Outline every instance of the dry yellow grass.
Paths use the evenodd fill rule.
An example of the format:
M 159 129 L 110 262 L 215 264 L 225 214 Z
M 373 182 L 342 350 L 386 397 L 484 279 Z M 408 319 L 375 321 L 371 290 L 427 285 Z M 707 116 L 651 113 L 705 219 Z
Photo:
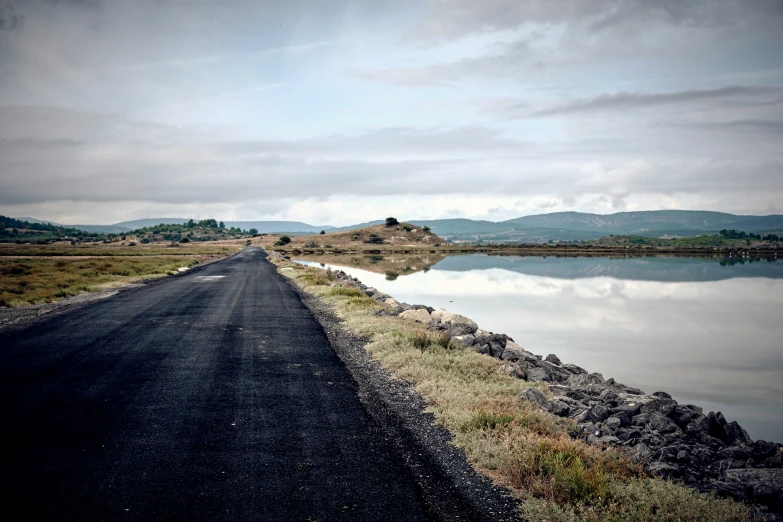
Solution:
M 246 240 L 234 240 L 230 241 L 221 241 L 180 244 L 161 243 L 139 244 L 130 247 L 130 240 L 124 244 L 118 242 L 106 244 L 100 243 L 82 243 L 75 245 L 63 242 L 45 245 L 0 243 L 0 257 L 21 256 L 65 257 L 72 256 L 147 256 L 162 255 L 166 256 L 181 255 L 203 256 L 208 255 L 223 256 L 234 252 L 245 246 Z
M 101 290 L 156 277 L 161 277 L 176 271 L 181 267 L 188 267 L 215 257 L 210 255 L 166 256 L 136 256 L 120 255 L 122 256 L 100 257 L 81 256 L 73 257 L 0 257 L 0 307 L 15 307 L 54 301 L 84 293 Z
M 621 521 L 692 521 L 703 520 L 730 521 L 758 519 L 758 514 L 743 504 L 698 493 L 681 485 L 645 476 L 640 464 L 618 450 L 591 446 L 569 436 L 570 422 L 545 413 L 518 399 L 519 393 L 527 386 L 541 386 L 542 392 L 549 393 L 545 386 L 527 382 L 497 373 L 499 362 L 491 357 L 455 347 L 446 340 L 421 326 L 395 317 L 382 317 L 372 314 L 382 306 L 353 288 L 334 286 L 325 271 L 285 262 L 273 261 L 289 269 L 281 272 L 307 291 L 318 296 L 333 307 L 347 329 L 372 339 L 366 349 L 396 377 L 412 383 L 428 405 L 428 409 L 454 436 L 453 443 L 464 451 L 472 465 L 525 500 L 522 516 L 534 521 L 612 520 Z
M 345 232 L 338 232 L 305 236 L 288 236 L 291 241 L 286 246 L 276 247 L 275 243 L 282 235 L 265 235 L 258 238 L 254 238 L 253 243 L 268 248 L 280 248 L 288 251 L 293 250 L 309 251 L 328 250 L 354 251 L 399 249 L 427 249 L 446 244 L 443 239 L 417 226 L 401 223 L 395 226 L 377 225 Z M 372 237 L 381 239 L 382 243 L 370 243 Z

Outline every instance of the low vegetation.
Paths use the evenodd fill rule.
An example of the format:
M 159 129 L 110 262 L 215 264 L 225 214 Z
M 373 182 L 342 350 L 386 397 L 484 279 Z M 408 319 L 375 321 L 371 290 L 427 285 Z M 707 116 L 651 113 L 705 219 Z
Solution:
M 167 275 L 179 269 L 230 255 L 246 246 L 249 240 L 226 241 L 199 243 L 159 243 L 137 244 L 133 241 L 80 243 L 59 242 L 48 244 L 0 244 L 0 307 L 15 307 L 54 301 L 80 294 Z
M 643 247 L 679 249 L 725 248 L 744 249 L 749 247 L 758 248 L 777 247 L 778 236 L 773 234 L 766 235 L 739 233 L 733 230 L 725 230 L 717 235 L 704 235 L 689 237 L 655 238 L 635 235 L 613 236 L 608 236 L 588 243 L 588 246 L 609 247 Z
M 198 264 L 201 260 L 195 256 L 121 256 L 110 258 L 87 257 L 81 258 L 0 258 L 0 307 L 12 307 L 49 302 L 87 292 L 96 291 L 124 284 L 161 276 L 177 271 L 180 267 Z
M 379 250 L 432 249 L 445 244 L 444 240 L 435 235 L 427 228 L 400 222 L 394 218 L 387 218 L 386 223 L 359 229 L 342 232 L 330 232 L 322 231 L 318 234 L 305 236 L 267 235 L 258 238 L 258 244 L 266 247 L 284 251 L 348 251 L 373 252 Z
M 47 223 L 33 223 L 4 216 L 0 216 L 0 242 L 19 243 L 31 242 L 36 243 L 47 242 L 67 237 L 70 240 L 84 241 L 85 240 L 96 240 L 103 239 L 103 235 L 66 227 L 57 226 Z
M 142 228 L 121 234 L 103 233 L 92 233 L 77 229 L 44 223 L 33 223 L 3 216 L 0 216 L 0 243 L 33 244 L 47 244 L 58 241 L 76 244 L 86 242 L 101 242 L 106 244 L 135 242 L 143 244 L 169 242 L 180 243 L 215 241 L 246 238 L 258 234 L 256 229 L 244 230 L 232 227 L 227 229 L 223 223 L 211 218 L 198 221 L 190 220 L 183 224 L 161 224 Z
M 0 244 L 0 257 L 19 256 L 67 257 L 74 256 L 168 256 L 174 255 L 187 256 L 223 256 L 234 252 L 239 248 L 240 242 L 233 241 L 190 244 L 175 243 L 171 244 L 152 243 L 144 244 L 133 244 L 136 242 L 120 242 L 107 244 L 101 243 L 81 243 L 73 245 L 67 242 L 60 242 L 48 244 Z
M 759 519 L 755 512 L 741 503 L 695 492 L 681 485 L 645 476 L 641 464 L 619 450 L 588 445 L 569 434 L 574 427 L 569 421 L 552 416 L 517 398 L 523 389 L 537 384 L 499 374 L 497 359 L 453 346 L 448 338 L 434 333 L 423 326 L 396 317 L 378 316 L 374 313 L 383 306 L 354 288 L 335 286 L 327 271 L 283 261 L 274 261 L 288 270 L 281 271 L 307 291 L 316 295 L 332 306 L 348 330 L 371 339 L 366 349 L 398 378 L 411 382 L 428 404 L 428 411 L 454 435 L 454 444 L 463 450 L 474 466 L 525 501 L 522 515 L 530 521 L 730 521 Z M 543 385 L 539 390 L 548 394 L 548 389 Z

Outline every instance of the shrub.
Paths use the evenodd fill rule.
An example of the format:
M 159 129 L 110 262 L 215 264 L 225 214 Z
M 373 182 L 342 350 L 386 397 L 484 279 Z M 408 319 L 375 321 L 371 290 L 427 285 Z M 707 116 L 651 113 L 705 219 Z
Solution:
M 350 287 L 332 287 L 327 295 L 332 296 L 355 297 L 365 296 L 362 292 L 356 288 Z
M 319 273 L 314 273 L 310 272 L 297 277 L 299 279 L 306 282 L 307 284 L 315 286 L 321 286 L 328 285 L 329 281 L 325 276 Z
M 415 347 L 421 350 L 440 347 L 438 348 L 448 349 L 453 348 L 451 338 L 445 332 L 436 333 L 432 333 L 422 330 L 416 330 L 407 335 L 407 340 Z
M 187 237 L 183 237 L 180 241 L 180 243 L 186 243 L 190 242 L 190 239 Z
M 490 430 L 503 429 L 508 427 L 514 419 L 513 415 L 506 413 L 497 414 L 484 411 L 481 411 L 473 417 L 462 426 L 462 431 L 465 432 L 477 429 L 480 430 Z
M 321 230 L 320 233 L 320 235 L 325 235 L 325 230 Z
M 318 248 L 319 246 L 320 245 L 316 242 L 311 240 L 305 244 L 305 247 L 310 248 Z
M 402 227 L 404 231 L 409 232 L 415 229 L 411 226 L 407 224 L 403 224 Z
M 367 240 L 364 241 L 364 243 L 373 244 L 383 244 L 384 242 L 383 238 L 378 236 L 374 234 L 370 234 Z
M 396 218 L 392 217 L 387 217 L 385 221 L 385 225 L 388 227 L 392 227 L 396 226 L 400 223 L 399 222 Z
M 291 241 L 290 237 L 286 236 L 281 236 L 278 241 L 282 243 L 283 244 L 287 244 L 291 242 Z
M 422 229 L 424 232 L 429 232 L 431 231 L 430 227 L 429 227 L 425 225 Z
M 136 246 L 136 243 L 135 242 L 131 242 L 127 245 L 132 246 Z M 142 242 L 144 242 L 143 239 Z
M 330 267 L 328 267 L 326 272 L 327 278 L 329 281 L 333 281 L 337 278 L 336 277 Z

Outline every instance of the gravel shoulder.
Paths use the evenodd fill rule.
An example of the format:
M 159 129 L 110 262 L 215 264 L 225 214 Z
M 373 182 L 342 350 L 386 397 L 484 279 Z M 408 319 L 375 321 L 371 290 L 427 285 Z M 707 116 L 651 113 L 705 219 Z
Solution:
M 409 383 L 394 378 L 363 348 L 370 340 L 356 335 L 343 328 L 341 319 L 335 315 L 329 306 L 317 297 L 304 291 L 289 279 L 288 282 L 324 328 L 330 343 L 357 382 L 360 398 L 371 417 L 385 432 L 419 483 L 427 503 L 443 520 L 500 521 L 520 520 L 519 511 L 520 503 L 503 488 L 495 486 L 490 480 L 475 471 L 462 451 L 450 444 L 452 438 L 448 431 L 434 422 L 434 416 L 424 411 L 426 404 Z

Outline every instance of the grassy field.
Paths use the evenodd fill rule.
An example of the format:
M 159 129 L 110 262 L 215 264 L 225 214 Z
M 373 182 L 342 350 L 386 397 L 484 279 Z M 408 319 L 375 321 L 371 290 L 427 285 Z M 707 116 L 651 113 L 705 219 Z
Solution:
M 623 247 L 627 246 L 686 249 L 691 248 L 711 248 L 742 249 L 766 247 L 771 248 L 776 246 L 778 242 L 752 239 L 736 239 L 728 238 L 717 235 L 708 235 L 689 237 L 681 237 L 668 239 L 654 238 L 643 236 L 626 235 L 624 236 L 609 236 L 590 242 L 590 245 L 606 247 Z
M 110 287 L 161 276 L 177 271 L 179 267 L 196 265 L 202 260 L 195 256 L 153 256 L 141 257 L 124 256 L 109 258 L 104 257 L 62 258 L 0 258 L 0 307 L 15 307 L 54 301 L 86 292 L 102 290 Z
M 102 290 L 111 287 L 167 275 L 179 269 L 227 256 L 243 248 L 247 241 L 243 240 L 168 245 L 164 244 L 125 245 L 118 243 L 107 244 L 101 243 L 82 244 L 58 243 L 46 245 L 34 245 L 0 244 L 0 307 L 16 307 L 55 301 L 82 293 Z
M 39 244 L 18 244 L 8 243 L 0 244 L 0 257 L 7 256 L 44 256 L 48 257 L 75 256 L 155 256 L 190 255 L 194 256 L 213 255 L 221 256 L 230 254 L 245 246 L 246 240 L 238 241 L 220 241 L 201 243 L 159 243 L 139 244 L 132 246 L 128 244 L 114 243 L 107 244 L 101 243 L 85 243 L 74 245 L 69 243 Z
M 679 484 L 645 476 L 640 463 L 618 450 L 590 446 L 568 434 L 575 427 L 568 421 L 543 412 L 517 398 L 525 387 L 536 386 L 548 395 L 548 387 L 498 374 L 499 360 L 453 346 L 447 337 L 438 335 L 417 324 L 395 317 L 382 317 L 373 315 L 381 306 L 354 288 L 333 285 L 328 273 L 323 270 L 275 260 L 285 274 L 305 290 L 318 296 L 331 305 L 349 330 L 372 339 L 366 349 L 396 377 L 413 383 L 438 421 L 453 434 L 455 445 L 464 450 L 470 462 L 478 469 L 525 501 L 522 515 L 530 521 L 709 521 L 760 520 L 759 515 L 743 504 L 696 492 Z

